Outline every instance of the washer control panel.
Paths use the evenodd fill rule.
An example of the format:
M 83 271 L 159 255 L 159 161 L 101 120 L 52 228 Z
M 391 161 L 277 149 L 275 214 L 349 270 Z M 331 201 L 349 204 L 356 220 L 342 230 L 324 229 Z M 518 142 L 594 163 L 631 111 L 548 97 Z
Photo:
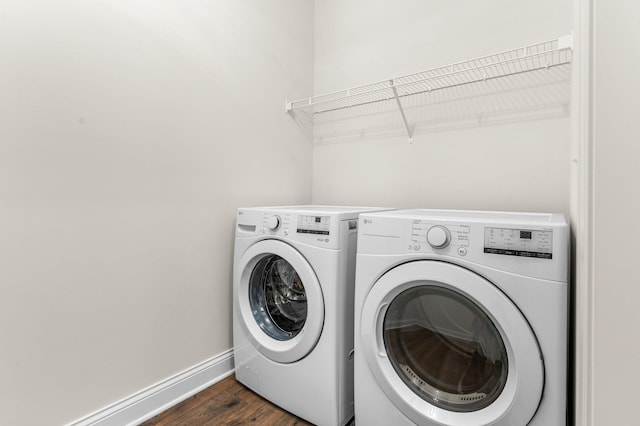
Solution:
M 256 240 L 267 239 L 282 240 L 288 244 L 295 245 L 299 243 L 313 247 L 318 247 L 330 250 L 342 250 L 346 247 L 353 247 L 354 251 L 359 226 L 358 218 L 361 208 L 323 206 L 285 206 L 269 208 L 239 208 L 237 214 L 235 236 L 238 241 L 247 238 L 252 238 Z
M 261 226 L 253 226 L 244 224 L 239 226 L 240 228 L 258 233 L 259 234 L 286 237 L 294 237 L 298 240 L 307 242 L 311 244 L 319 244 L 325 247 L 329 247 L 332 242 L 331 238 L 336 231 L 335 226 L 337 224 L 331 222 L 331 216 L 325 215 L 318 216 L 289 214 L 285 212 L 273 213 L 269 212 L 259 213 L 261 217 Z M 243 222 L 251 222 L 246 217 L 249 213 L 242 212 Z M 330 227 L 334 225 L 333 229 Z
M 291 223 L 291 216 L 288 214 L 282 214 L 264 213 L 262 216 L 262 226 L 257 229 L 257 231 L 263 234 L 270 234 L 274 235 L 279 234 L 285 235 L 285 236 L 289 234 L 289 230 Z
M 266 220 L 266 225 L 269 229 L 274 231 L 278 229 L 281 225 L 282 221 L 281 222 L 281 217 L 277 215 L 269 216 Z
M 317 216 L 301 215 L 298 216 L 296 233 L 300 233 L 309 234 L 326 235 L 330 234 L 330 216 Z
M 513 256 L 532 257 L 546 259 L 552 259 L 553 255 L 553 230 L 536 230 L 486 227 L 484 237 L 484 253 L 496 254 Z

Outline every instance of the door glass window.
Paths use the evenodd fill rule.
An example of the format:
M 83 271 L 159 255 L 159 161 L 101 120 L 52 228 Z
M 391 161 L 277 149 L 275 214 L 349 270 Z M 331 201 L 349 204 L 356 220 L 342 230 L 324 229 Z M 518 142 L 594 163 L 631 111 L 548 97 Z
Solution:
M 422 285 L 403 291 L 391 302 L 384 319 L 384 343 L 392 365 L 405 384 L 423 399 L 438 407 L 458 412 L 476 411 L 489 405 L 501 394 L 507 379 L 508 362 L 504 342 L 492 321 L 479 306 L 464 295 L 442 287 L 431 285 Z
M 304 326 L 307 315 L 307 300 L 304 286 L 296 270 L 282 257 L 275 255 L 270 255 L 261 259 L 252 272 L 249 285 L 249 294 L 251 310 L 257 323 L 266 334 L 275 339 L 281 341 L 288 340 L 296 336 Z

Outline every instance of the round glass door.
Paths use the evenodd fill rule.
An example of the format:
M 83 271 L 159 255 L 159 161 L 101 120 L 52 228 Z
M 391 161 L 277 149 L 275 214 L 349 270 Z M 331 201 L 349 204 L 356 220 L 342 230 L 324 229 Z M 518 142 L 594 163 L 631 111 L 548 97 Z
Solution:
M 307 297 L 303 283 L 299 275 L 291 264 L 281 257 L 276 255 L 269 255 L 261 259 L 256 265 L 251 275 L 249 286 L 249 296 L 252 314 L 260 328 L 268 335 L 277 340 L 288 340 L 296 336 L 302 329 L 306 321 L 307 313 Z
M 416 424 L 455 426 L 501 424 L 526 425 L 534 415 L 542 396 L 544 377 L 544 367 L 538 342 L 528 322 L 516 305 L 495 285 L 483 277 L 460 266 L 440 261 L 422 260 L 401 264 L 387 271 L 370 287 L 361 307 L 355 351 L 363 354 L 370 373 L 382 391 L 399 410 Z M 510 276 L 499 275 L 502 280 Z
M 236 264 L 234 274 L 234 310 L 239 324 L 243 329 L 244 333 L 256 350 L 271 360 L 280 363 L 292 363 L 305 357 L 315 346 L 322 332 L 324 321 L 324 303 L 321 286 L 311 265 L 301 253 L 286 243 L 275 240 L 262 240 L 249 247 Z
M 491 405 L 500 394 L 507 380 L 508 360 L 505 344 L 492 320 L 470 299 L 447 288 L 436 286 L 417 286 L 401 292 L 389 305 L 383 323 L 385 347 L 393 367 L 404 383 L 423 399 L 438 407 L 459 412 L 475 411 Z

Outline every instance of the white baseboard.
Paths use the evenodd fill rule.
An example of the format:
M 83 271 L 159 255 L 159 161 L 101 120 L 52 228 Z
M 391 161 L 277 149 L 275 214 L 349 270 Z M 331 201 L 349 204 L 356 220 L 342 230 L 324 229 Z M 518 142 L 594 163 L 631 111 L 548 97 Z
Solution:
M 146 420 L 221 380 L 233 373 L 234 369 L 233 351 L 232 349 L 192 367 L 170 378 L 112 404 L 88 416 L 73 422 L 68 426 L 112 426 L 135 425 Z

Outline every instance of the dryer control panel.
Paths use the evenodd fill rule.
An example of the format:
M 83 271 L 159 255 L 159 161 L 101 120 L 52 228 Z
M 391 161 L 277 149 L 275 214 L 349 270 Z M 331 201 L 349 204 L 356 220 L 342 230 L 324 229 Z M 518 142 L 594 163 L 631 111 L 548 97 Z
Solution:
M 553 239 L 553 231 L 549 230 L 515 229 L 511 228 L 486 227 L 484 235 L 484 253 L 497 254 L 515 256 L 533 257 L 545 259 L 552 259 Z
M 360 216 L 358 243 L 358 254 L 364 256 L 404 256 L 408 259 L 440 259 L 444 261 L 481 264 L 491 268 L 539 278 L 562 282 L 567 281 L 570 237 L 568 225 L 561 214 L 434 210 L 400 210 L 385 212 L 364 214 Z
M 444 226 L 431 221 L 419 220 L 412 221 L 411 236 L 412 245 L 408 248 L 413 251 L 423 251 L 424 248 L 444 249 L 450 246 L 460 251 L 466 251 L 469 245 L 470 226 L 463 224 L 448 224 Z
M 493 227 L 484 227 L 483 253 L 490 254 L 548 259 L 553 259 L 553 231 L 519 228 Z M 431 221 L 415 220 L 411 224 L 411 243 L 408 249 L 414 252 L 430 252 L 435 249 L 435 253 L 454 252 L 461 256 L 466 256 L 470 244 L 471 226 L 467 224 L 443 224 Z

